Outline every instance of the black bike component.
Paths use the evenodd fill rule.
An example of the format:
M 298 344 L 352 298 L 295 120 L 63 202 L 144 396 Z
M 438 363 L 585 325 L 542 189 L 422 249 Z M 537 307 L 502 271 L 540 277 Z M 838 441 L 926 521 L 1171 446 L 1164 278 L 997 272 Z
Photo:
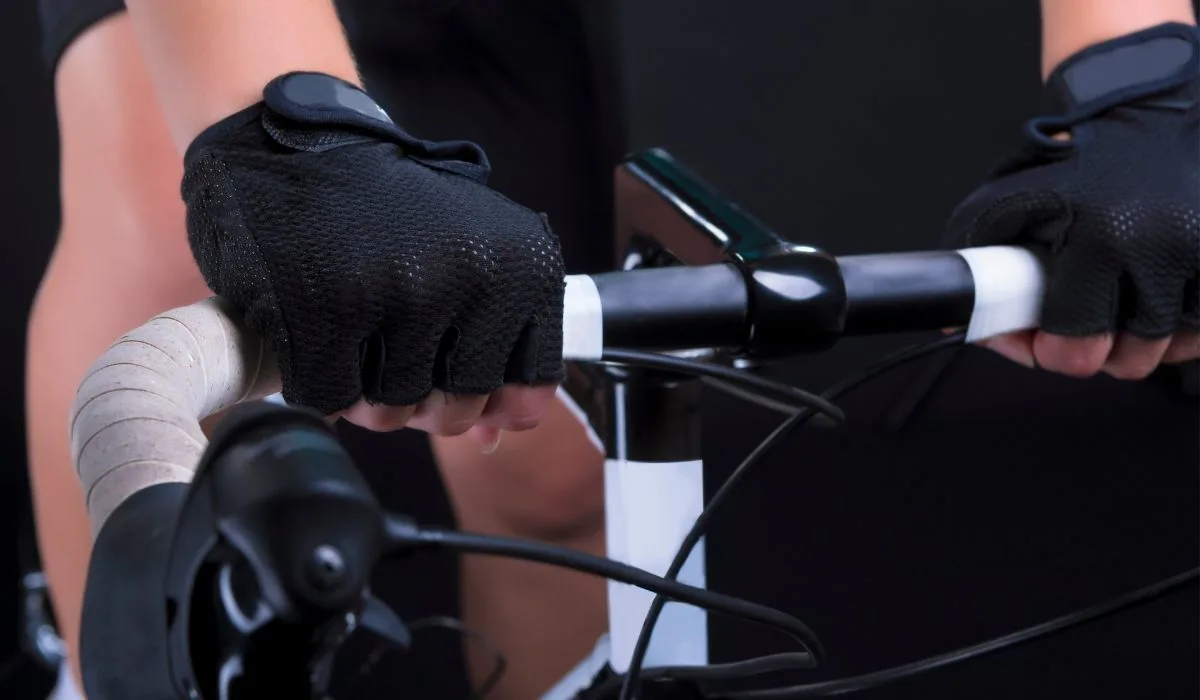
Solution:
M 843 333 L 851 335 L 931 330 L 964 325 L 971 319 L 975 298 L 974 279 L 966 260 L 954 251 L 838 257 L 837 261 L 845 287 L 847 307 Z
M 222 423 L 200 463 L 180 514 L 166 577 L 166 596 L 172 613 L 169 626 L 170 668 L 176 696 L 207 698 L 237 696 L 325 697 L 334 653 L 344 639 L 361 625 L 406 648 L 410 634 L 391 610 L 367 594 L 368 579 L 383 550 L 383 518 L 373 494 L 324 420 L 316 413 L 266 404 L 253 404 L 236 408 Z
M 750 335 L 750 300 L 744 275 L 733 265 L 713 265 L 702 268 L 674 267 L 635 270 L 612 274 L 600 274 L 593 277 L 603 303 L 605 345 L 615 347 L 635 347 L 653 350 L 723 347 L 739 349 L 745 346 Z
M 604 422 L 606 433 L 603 437 L 608 458 L 651 463 L 674 463 L 701 460 L 700 405 L 702 382 L 694 376 L 632 367 L 613 366 L 606 368 L 606 398 L 607 418 Z
M 606 345 L 650 349 L 721 348 L 752 358 L 769 359 L 828 349 L 840 336 L 915 331 L 965 325 L 970 319 L 974 303 L 974 281 L 966 260 L 952 251 L 834 258 L 816 249 L 791 243 L 738 207 L 660 148 L 631 155 L 616 172 L 618 247 L 626 257 L 632 250 L 644 266 L 658 269 L 595 276 L 605 313 Z M 671 263 L 689 266 L 686 272 L 660 268 Z M 741 287 L 723 263 L 740 274 Z
M 847 315 L 848 296 L 838 261 L 830 255 L 816 251 L 792 251 L 787 254 L 748 261 L 744 268 L 750 289 L 750 316 L 752 327 L 746 349 L 748 356 L 767 359 L 781 358 L 800 353 L 821 351 L 833 346 L 843 333 Z
M 700 267 L 666 266 L 593 275 L 603 308 L 605 346 L 660 351 L 687 349 L 718 349 L 749 358 L 771 359 L 826 349 L 844 336 L 923 331 L 968 325 L 975 305 L 975 279 L 965 259 L 953 250 L 831 258 L 823 253 L 792 253 L 750 262 L 741 267 L 726 262 Z
M 173 555 L 173 527 L 188 493 L 187 483 L 163 483 L 140 490 L 121 503 L 103 524 L 93 545 L 83 602 L 79 659 L 85 695 L 92 700 L 159 700 L 180 697 L 170 673 L 167 632 L 178 611 L 168 599 L 164 584 L 168 563 Z
M 656 148 L 632 154 L 617 168 L 615 176 L 617 233 L 616 254 L 622 260 L 634 237 L 649 238 L 664 248 L 676 261 L 689 266 L 700 266 L 729 261 L 741 268 L 754 261 L 789 253 L 817 252 L 811 248 L 795 244 L 782 238 L 769 227 L 717 192 L 715 188 L 676 160 L 663 149 Z
M 744 292 L 725 293 L 724 304 L 732 304 L 745 293 L 747 325 L 738 343 L 698 342 L 697 347 L 727 347 L 764 359 L 829 348 L 840 336 L 846 313 L 846 293 L 836 261 L 826 253 L 787 241 L 726 198 L 660 148 L 631 155 L 616 171 L 617 254 L 645 247 L 643 241 L 651 240 L 672 260 L 691 267 L 729 263 L 742 275 Z M 675 286 L 686 318 L 711 312 L 703 307 L 711 291 L 700 292 L 686 283 Z M 734 317 L 736 310 L 721 304 L 721 319 Z M 652 298 L 662 297 L 657 287 Z M 606 323 L 609 308 L 605 297 Z

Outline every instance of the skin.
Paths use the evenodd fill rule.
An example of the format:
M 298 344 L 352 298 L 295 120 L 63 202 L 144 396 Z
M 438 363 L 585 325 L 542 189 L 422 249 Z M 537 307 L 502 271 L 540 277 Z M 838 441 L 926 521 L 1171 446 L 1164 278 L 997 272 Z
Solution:
M 264 83 L 291 70 L 318 70 L 358 83 L 353 60 L 328 0 L 178 0 L 169 3 L 129 0 L 130 13 L 97 24 L 70 46 L 56 74 L 62 153 L 63 228 L 31 314 L 26 391 L 31 472 L 41 548 L 63 634 L 74 656 L 91 534 L 80 488 L 71 465 L 64 417 L 84 370 L 112 340 L 155 313 L 209 296 L 187 249 L 179 191 L 182 151 L 203 128 L 257 100 Z M 434 449 L 463 529 L 539 539 L 596 553 L 603 552 L 602 458 L 548 388 L 506 387 L 489 397 L 432 396 L 418 407 L 352 407 L 343 417 L 376 431 L 411 426 L 434 434 Z M 604 587 L 598 580 L 537 565 L 485 557 L 465 557 L 462 570 L 464 619 L 508 652 L 509 672 L 494 698 L 535 698 L 582 657 L 605 627 Z M 1200 357 L 1200 337 L 1190 333 L 1152 342 L 1122 335 L 1070 339 L 1034 331 L 989 340 L 986 345 L 1016 362 L 1079 377 L 1104 372 L 1123 379 L 1143 378 L 1159 364 Z M 1043 0 L 1043 73 L 1085 46 L 1166 21 L 1196 22 L 1189 0 Z M 468 645 L 468 662 L 476 683 L 489 672 L 490 658 Z

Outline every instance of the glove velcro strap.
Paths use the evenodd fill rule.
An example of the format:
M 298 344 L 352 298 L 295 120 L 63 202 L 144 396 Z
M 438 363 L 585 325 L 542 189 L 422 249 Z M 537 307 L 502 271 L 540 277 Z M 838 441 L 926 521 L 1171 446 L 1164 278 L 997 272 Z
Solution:
M 490 170 L 490 164 L 482 148 L 473 143 L 461 140 L 437 142 L 416 138 L 394 123 L 384 110 L 363 90 L 352 84 L 331 76 L 315 73 L 289 73 L 272 80 L 264 90 L 264 101 L 230 116 L 205 130 L 191 144 L 185 157 L 185 163 L 204 147 L 257 121 L 273 141 L 291 150 L 316 153 L 373 141 L 383 141 L 398 145 L 404 156 L 428 166 L 486 183 Z
M 1062 115 L 1064 121 L 1079 122 L 1118 105 L 1132 102 L 1175 89 L 1197 79 L 1200 74 L 1200 42 L 1196 27 L 1175 23 L 1167 23 L 1091 46 L 1069 57 L 1052 72 L 1047 81 L 1046 106 L 1048 114 Z

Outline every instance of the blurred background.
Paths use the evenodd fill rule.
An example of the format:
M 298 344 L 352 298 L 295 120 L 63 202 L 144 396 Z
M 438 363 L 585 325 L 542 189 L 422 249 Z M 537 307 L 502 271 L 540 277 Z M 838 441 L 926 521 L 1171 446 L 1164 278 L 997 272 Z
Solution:
M 948 213 L 1010 145 L 1020 123 L 1034 112 L 1040 85 L 1036 0 L 857 0 L 741 0 L 626 0 L 622 4 L 620 35 L 632 147 L 663 146 L 759 217 L 792 239 L 845 253 L 934 247 Z M 57 231 L 57 149 L 50 77 L 41 60 L 35 4 L 30 0 L 0 3 L 1 133 L 6 135 L 0 183 L 0 337 L 4 342 L 0 381 L 10 397 L 0 410 L 0 660 L 18 651 L 18 552 L 28 513 L 22 418 L 22 371 L 26 314 Z M 1141 610 L 1107 632 L 1087 632 L 1000 659 L 984 661 L 867 698 L 1031 697 L 1196 698 L 1196 605 Z M 1037 580 L 1007 580 L 998 572 L 996 586 L 979 592 L 978 611 L 960 604 L 928 619 L 877 617 L 885 606 L 935 610 L 938 594 L 911 580 L 886 577 L 924 567 L 918 553 L 905 561 L 902 544 L 895 550 L 840 562 L 863 593 L 823 606 L 821 631 L 836 624 L 837 671 L 863 671 L 982 639 L 1007 629 L 969 622 L 1024 597 Z M 728 465 L 744 454 L 761 428 L 762 416 L 722 400 L 712 401 L 709 458 Z M 906 338 L 845 341 L 835 352 L 787 367 L 788 376 L 818 389 Z M 952 494 L 926 480 L 904 492 L 923 509 L 921 517 L 953 535 L 956 501 L 992 488 L 960 474 Z M 1120 593 L 1134 580 L 1117 576 L 1105 587 L 1105 571 L 1074 573 L 1095 586 L 1077 598 L 1060 592 L 1050 604 L 1020 608 L 1019 622 L 1029 623 L 1097 601 L 1101 592 Z M 0 699 L 38 698 L 50 684 L 34 663 L 0 664 Z M 1090 659 L 1090 647 L 1137 646 L 1137 673 L 1155 675 L 1152 680 L 1127 677 Z M 714 532 L 710 561 L 773 556 L 780 543 L 735 541 Z M 1072 669 L 1074 684 L 1031 693 L 1046 664 Z M 970 467 L 968 458 L 948 455 L 948 466 Z M 869 527 L 897 528 L 890 514 Z M 1195 509 L 1183 514 L 1188 529 L 1196 530 Z M 836 541 L 837 529 L 808 533 Z

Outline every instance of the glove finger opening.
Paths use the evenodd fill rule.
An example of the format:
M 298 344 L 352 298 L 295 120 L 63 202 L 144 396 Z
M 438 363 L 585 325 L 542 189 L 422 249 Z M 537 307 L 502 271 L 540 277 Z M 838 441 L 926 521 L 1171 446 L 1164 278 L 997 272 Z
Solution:
M 505 359 L 512 344 L 512 334 L 497 327 L 494 314 L 482 314 L 475 317 L 459 319 L 442 334 L 435 363 L 434 386 L 451 394 L 462 395 L 490 394 L 503 384 Z
M 1123 274 L 1119 281 L 1119 305 L 1118 328 L 1129 331 L 1132 335 L 1144 339 L 1157 339 L 1169 336 L 1180 328 L 1186 306 L 1184 285 L 1172 284 L 1170 280 L 1152 274 Z
M 1077 337 L 1113 333 L 1118 328 L 1120 294 L 1119 271 L 1096 270 L 1089 259 L 1075 255 L 1054 255 L 1050 259 L 1040 324 L 1041 330 L 1054 335 Z
M 1185 284 L 1182 295 L 1183 301 L 1180 326 L 1191 330 L 1200 330 L 1200 278 L 1193 277 Z
M 539 373 L 540 326 L 534 322 L 526 325 L 522 330 L 510 353 L 506 364 L 504 378 L 507 383 L 515 383 L 532 384 L 537 381 Z
M 437 341 L 440 336 L 431 334 L 428 327 L 417 330 L 410 325 L 405 324 L 384 328 L 374 336 L 371 345 L 379 347 L 372 364 L 373 378 L 377 380 L 372 384 L 364 384 L 364 398 L 371 402 L 394 406 L 405 406 L 418 404 L 428 396 L 435 387 L 433 379 L 439 362 L 441 343 Z
M 457 326 L 452 325 L 442 334 L 435 357 L 432 372 L 432 382 L 434 387 L 441 388 L 452 386 L 453 380 L 451 369 L 450 358 L 457 348 L 461 334 Z
M 363 395 L 362 376 L 360 365 L 362 358 L 360 346 L 353 342 L 334 347 L 320 347 L 301 338 L 292 337 L 291 344 L 295 350 L 289 364 L 290 368 L 283 373 L 283 396 L 288 403 L 307 407 L 328 415 L 350 408 Z
M 561 377 L 561 349 L 555 352 L 556 364 L 547 368 L 547 334 L 538 322 L 527 323 L 514 334 L 506 333 L 506 337 L 497 337 L 493 322 L 485 318 L 460 323 L 453 347 L 444 344 L 445 353 L 439 357 L 439 363 L 444 357 L 445 371 L 439 378 L 442 382 L 434 385 L 448 392 L 459 394 L 481 394 L 493 392 L 503 384 L 526 385 L 556 383 Z
M 505 382 L 532 384 L 542 384 L 559 383 L 565 378 L 565 368 L 562 359 L 561 335 L 554 332 L 539 320 L 535 319 L 527 324 L 523 329 L 509 356 L 505 372 Z
M 360 343 L 360 378 L 363 396 L 379 396 L 382 392 L 383 370 L 386 354 L 382 333 L 375 333 Z

